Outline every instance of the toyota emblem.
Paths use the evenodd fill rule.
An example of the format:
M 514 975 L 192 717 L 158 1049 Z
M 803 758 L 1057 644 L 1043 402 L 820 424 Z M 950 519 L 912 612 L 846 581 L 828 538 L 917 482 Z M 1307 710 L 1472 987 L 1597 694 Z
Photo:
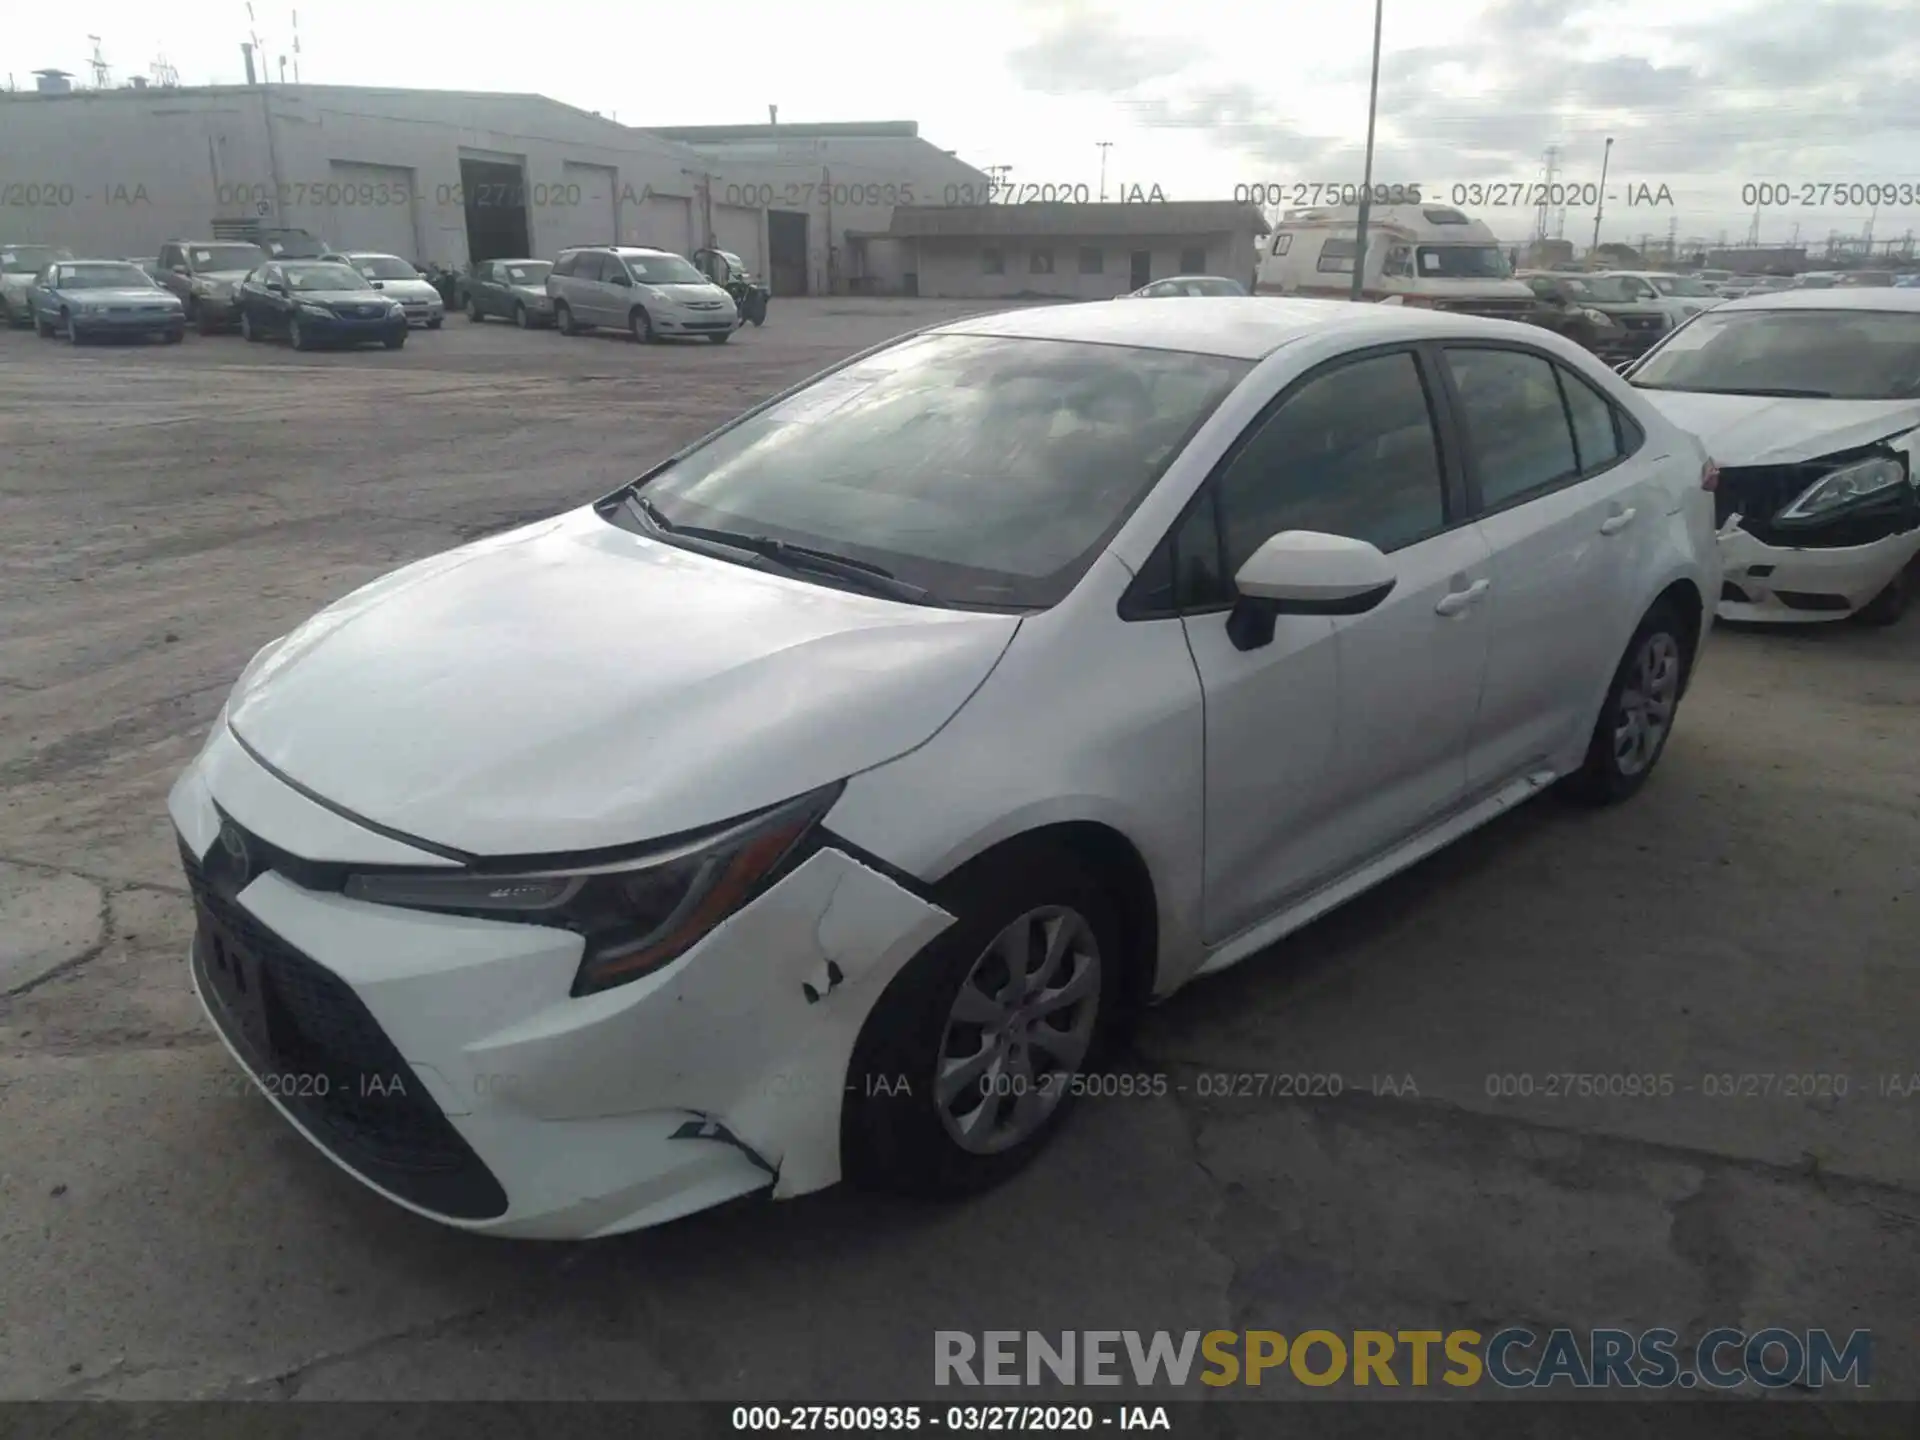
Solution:
M 245 835 L 229 821 L 222 824 L 219 836 L 220 843 L 227 856 L 229 868 L 237 886 L 243 886 L 252 879 L 253 859 Z

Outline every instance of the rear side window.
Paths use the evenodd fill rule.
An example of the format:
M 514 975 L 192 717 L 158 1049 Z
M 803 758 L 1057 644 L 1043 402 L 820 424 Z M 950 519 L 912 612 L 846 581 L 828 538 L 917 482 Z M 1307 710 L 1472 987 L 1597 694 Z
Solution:
M 1277 257 L 1289 255 L 1293 236 L 1292 232 L 1284 232 L 1275 236 L 1271 246 L 1270 255 Z
M 1622 455 L 1614 418 L 1614 407 L 1591 387 L 1564 368 L 1556 367 L 1572 425 L 1579 469 L 1582 475 L 1591 475 L 1615 463 Z
M 1573 437 L 1552 364 L 1542 356 L 1512 350 L 1447 348 L 1446 360 L 1465 421 L 1469 448 L 1474 457 L 1483 510 L 1493 510 L 1555 487 L 1579 474 Z

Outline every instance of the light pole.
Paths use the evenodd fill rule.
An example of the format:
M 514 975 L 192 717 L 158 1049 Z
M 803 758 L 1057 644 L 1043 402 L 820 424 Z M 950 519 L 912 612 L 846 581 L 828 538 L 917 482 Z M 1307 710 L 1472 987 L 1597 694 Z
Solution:
M 1590 254 L 1598 248 L 1601 223 L 1604 212 L 1605 186 L 1611 150 L 1615 140 L 1609 136 L 1605 141 L 1605 147 L 1603 153 L 1603 163 L 1597 195 L 1593 238 Z
M 1099 199 L 1102 204 L 1107 200 L 1106 186 L 1106 173 L 1107 153 L 1113 142 L 1095 142 L 1101 153 L 1100 170 Z
M 1354 267 L 1350 289 L 1350 300 L 1358 302 L 1363 294 L 1376 118 L 1384 0 L 1376 0 L 1364 172 L 1357 223 Z

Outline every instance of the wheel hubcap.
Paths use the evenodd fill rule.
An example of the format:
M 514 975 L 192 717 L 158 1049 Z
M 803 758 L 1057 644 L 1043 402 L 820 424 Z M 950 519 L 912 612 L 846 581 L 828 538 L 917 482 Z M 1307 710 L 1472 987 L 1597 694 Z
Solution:
M 1632 777 L 1647 769 L 1656 759 L 1670 728 L 1676 703 L 1681 666 L 1680 648 L 1672 635 L 1662 632 L 1648 636 L 1636 653 L 1620 697 L 1613 740 L 1614 759 L 1621 774 Z
M 1097 1016 L 1101 981 L 1101 957 L 1091 925 L 1076 910 L 1057 906 L 1032 910 L 1005 928 L 979 955 L 962 983 L 946 1024 L 935 1069 L 934 1100 L 947 1133 L 965 1150 L 979 1155 L 1005 1150 L 1034 1135 L 1059 1104 L 1089 1049 Z

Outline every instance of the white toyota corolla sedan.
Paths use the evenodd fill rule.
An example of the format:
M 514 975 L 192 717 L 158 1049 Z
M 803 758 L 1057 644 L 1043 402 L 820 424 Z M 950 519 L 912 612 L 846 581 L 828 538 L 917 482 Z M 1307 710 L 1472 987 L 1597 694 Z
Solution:
M 1246 297 L 1032 309 L 951 323 L 875 348 L 761 406 L 595 504 L 410 565 L 340 601 L 254 657 L 169 802 L 199 918 L 191 973 L 218 1033 L 287 1119 L 336 1162 L 391 1200 L 437 1220 L 502 1235 L 585 1238 L 654 1224 L 758 1190 L 788 1198 L 845 1178 L 916 1193 L 961 1194 L 994 1182 L 1041 1147 L 1129 1013 L 1200 975 L 1224 969 L 1558 781 L 1597 801 L 1631 796 L 1660 758 L 1718 594 L 1711 469 L 1699 444 L 1587 353 L 1543 330 L 1431 311 Z
M 1891 624 L 1905 611 L 1915 587 L 1920 551 L 1920 290 L 1837 288 L 1763 294 L 1729 302 L 1689 322 L 1625 373 L 1667 417 L 1698 435 L 1719 465 L 1718 516 L 1725 577 L 1717 612 L 1724 620 L 1817 623 L 1855 617 L 1866 623 Z

